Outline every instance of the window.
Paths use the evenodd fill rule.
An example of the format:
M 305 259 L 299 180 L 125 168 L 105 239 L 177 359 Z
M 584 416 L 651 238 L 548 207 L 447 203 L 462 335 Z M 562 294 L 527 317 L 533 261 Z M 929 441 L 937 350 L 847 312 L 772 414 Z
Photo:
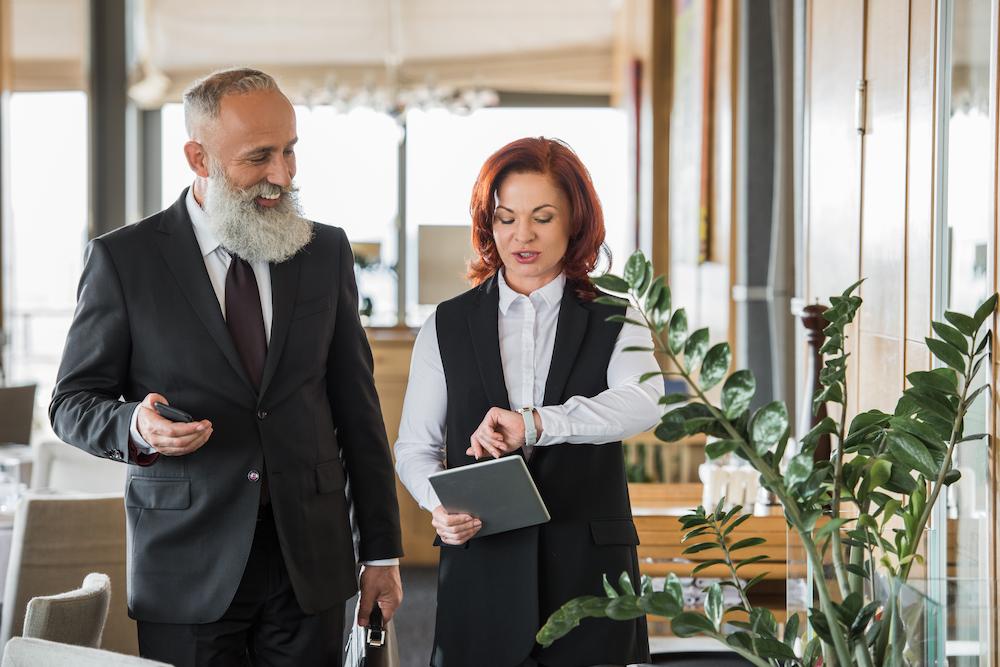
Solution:
M 4 285 L 6 310 L 5 319 L 10 341 L 8 379 L 13 384 L 38 383 L 36 427 L 46 423 L 44 408 L 53 388 L 65 339 L 74 311 L 88 219 L 87 96 L 82 91 L 14 93 L 10 101 L 11 223 L 5 231 Z

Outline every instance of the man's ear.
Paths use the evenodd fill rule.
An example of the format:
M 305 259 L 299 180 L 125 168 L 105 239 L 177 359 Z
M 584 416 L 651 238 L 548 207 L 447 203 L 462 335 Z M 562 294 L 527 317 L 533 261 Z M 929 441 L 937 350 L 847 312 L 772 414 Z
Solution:
M 209 178 L 208 156 L 202 144 L 194 140 L 190 140 L 184 144 L 184 152 L 190 168 L 197 176 L 204 178 Z

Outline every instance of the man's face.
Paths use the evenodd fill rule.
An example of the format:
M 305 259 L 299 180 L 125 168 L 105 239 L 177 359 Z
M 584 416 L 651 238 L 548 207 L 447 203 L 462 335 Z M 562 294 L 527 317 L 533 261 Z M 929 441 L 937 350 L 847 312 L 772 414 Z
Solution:
M 237 188 L 244 189 L 265 182 L 278 186 L 284 191 L 290 187 L 296 172 L 294 147 L 297 140 L 295 114 L 292 106 L 284 95 L 274 89 L 222 97 L 219 116 L 207 130 L 202 143 L 209 154 L 216 159 L 224 171 L 229 182 Z M 255 201 L 260 207 L 269 208 L 276 207 L 280 200 L 258 196 Z

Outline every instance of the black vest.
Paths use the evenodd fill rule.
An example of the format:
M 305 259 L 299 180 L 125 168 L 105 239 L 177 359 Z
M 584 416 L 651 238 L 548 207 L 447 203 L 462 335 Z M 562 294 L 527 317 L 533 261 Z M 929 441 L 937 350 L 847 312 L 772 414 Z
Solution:
M 441 545 L 436 629 L 432 664 L 436 667 L 516 667 L 531 655 L 549 667 L 567 667 L 644 662 L 649 658 L 645 619 L 627 622 L 590 618 L 546 650 L 535 644 L 535 635 L 550 614 L 572 598 L 584 595 L 603 595 L 602 574 L 616 581 L 622 571 L 629 571 L 638 588 L 637 534 L 632 522 L 621 443 L 567 444 L 536 447 L 527 465 L 552 517 L 548 524 L 470 540 L 460 547 Z M 453 468 L 475 462 L 465 454 L 471 435 L 491 407 L 510 408 L 500 357 L 498 322 L 499 289 L 495 278 L 437 307 L 437 334 L 447 388 L 447 466 Z M 623 313 L 623 309 L 578 300 L 568 285 L 561 302 L 551 364 L 544 393 L 544 405 L 560 405 L 573 396 L 592 397 L 607 389 L 606 372 L 622 324 L 605 322 L 607 316 Z

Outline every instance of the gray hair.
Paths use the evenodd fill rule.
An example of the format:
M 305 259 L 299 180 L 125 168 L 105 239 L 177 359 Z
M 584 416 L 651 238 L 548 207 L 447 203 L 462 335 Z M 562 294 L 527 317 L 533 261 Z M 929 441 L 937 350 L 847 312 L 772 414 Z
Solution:
M 192 84 L 184 93 L 183 100 L 185 124 L 189 137 L 194 138 L 195 128 L 207 120 L 218 119 L 223 96 L 233 94 L 241 95 L 256 91 L 271 90 L 280 91 L 274 78 L 259 70 L 248 68 L 232 68 L 214 72 Z

